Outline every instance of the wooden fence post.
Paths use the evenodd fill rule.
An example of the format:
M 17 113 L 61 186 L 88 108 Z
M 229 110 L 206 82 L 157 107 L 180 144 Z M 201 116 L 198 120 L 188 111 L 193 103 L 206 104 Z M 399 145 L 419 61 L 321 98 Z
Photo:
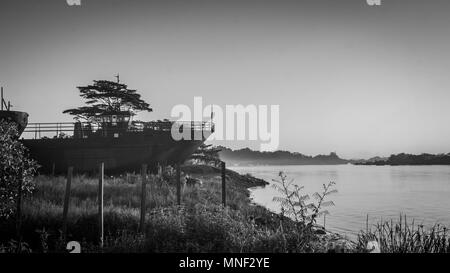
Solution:
M 100 247 L 103 248 L 104 232 L 103 211 L 103 201 L 104 177 L 104 164 L 102 161 L 99 166 L 99 180 L 98 201 L 98 211 L 99 231 Z
M 176 166 L 176 171 L 177 189 L 177 204 L 180 205 L 181 205 L 181 178 L 180 163 L 177 163 Z
M 147 164 L 143 164 L 142 166 L 141 173 L 141 187 L 142 185 L 141 192 L 141 202 L 140 221 L 140 232 L 144 232 L 145 221 L 146 207 L 146 196 L 147 170 Z
M 71 184 L 73 172 L 73 167 L 69 167 L 68 169 L 66 185 L 64 202 L 63 213 L 63 225 L 62 229 L 64 242 L 66 240 L 67 230 L 67 221 L 69 205 L 70 200 L 71 188 Z
M 221 166 L 222 184 L 222 201 L 224 208 L 226 205 L 226 167 L 225 162 L 221 162 Z

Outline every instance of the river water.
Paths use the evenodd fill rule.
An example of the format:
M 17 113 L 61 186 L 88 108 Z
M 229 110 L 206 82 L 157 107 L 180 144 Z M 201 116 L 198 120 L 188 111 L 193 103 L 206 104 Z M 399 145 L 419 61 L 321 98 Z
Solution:
M 450 166 L 360 166 L 350 165 L 313 165 L 229 167 L 242 174 L 251 174 L 256 177 L 264 179 L 272 184 L 274 179 L 278 179 L 278 173 L 283 170 L 289 179 L 294 179 L 295 183 L 304 187 L 304 193 L 311 196 L 315 192 L 321 190 L 323 184 L 332 181 L 336 182 L 335 187 L 339 192 L 329 196 L 329 200 L 334 201 L 335 205 L 326 209 L 331 213 L 324 218 L 318 219 L 318 224 L 325 225 L 327 229 L 346 235 L 350 238 L 354 238 L 359 231 L 366 228 L 366 219 L 368 215 L 370 226 L 381 220 L 398 219 L 400 214 L 406 215 L 409 221 L 414 220 L 416 224 L 432 225 L 438 222 L 450 228 Z M 281 196 L 272 186 L 250 189 L 253 201 L 270 209 L 279 212 L 280 204 L 273 201 L 273 196 Z

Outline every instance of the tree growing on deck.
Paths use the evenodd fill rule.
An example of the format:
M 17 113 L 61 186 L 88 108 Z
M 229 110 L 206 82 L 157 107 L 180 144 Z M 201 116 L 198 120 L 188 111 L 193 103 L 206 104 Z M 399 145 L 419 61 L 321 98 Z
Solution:
M 34 189 L 32 181 L 38 167 L 38 164 L 27 156 L 25 145 L 18 141 L 18 135 L 17 124 L 0 120 L 0 217 L 10 217 L 15 211 L 17 207 L 17 202 L 19 194 L 19 190 L 24 195 L 31 192 Z
M 140 111 L 146 111 L 151 112 L 153 111 L 149 104 L 142 99 L 140 94 L 137 93 L 137 90 L 129 89 L 127 85 L 122 83 L 104 80 L 95 80 L 92 85 L 78 87 L 81 97 L 87 100 L 86 102 L 87 106 L 64 110 L 63 113 L 74 115 L 77 119 L 81 119 L 85 121 L 97 121 L 97 118 L 105 116 L 114 116 L 112 115 L 130 117 L 135 115 Z

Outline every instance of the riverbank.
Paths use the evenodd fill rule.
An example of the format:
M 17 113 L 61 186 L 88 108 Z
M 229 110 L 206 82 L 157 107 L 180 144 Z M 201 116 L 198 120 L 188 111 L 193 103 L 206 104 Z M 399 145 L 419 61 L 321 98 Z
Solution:
M 147 215 L 144 229 L 139 232 L 140 182 L 137 176 L 129 175 L 118 177 L 110 177 L 105 180 L 104 195 L 104 221 L 105 237 L 103 249 L 98 248 L 98 229 L 96 196 L 98 184 L 97 179 L 84 176 L 77 176 L 73 178 L 67 229 L 67 241 L 75 240 L 81 242 L 82 252 L 313 252 L 350 251 L 338 235 L 323 232 L 316 227 L 311 233 L 285 217 L 281 217 L 260 206 L 252 204 L 248 188 L 267 185 L 266 181 L 247 175 L 242 175 L 227 169 L 227 209 L 221 205 L 221 178 L 219 169 L 206 166 L 184 166 L 181 171 L 202 183 L 183 187 L 181 207 L 176 205 L 176 185 L 170 178 L 166 181 L 155 176 L 150 176 L 147 191 Z M 25 199 L 23 207 L 22 236 L 27 245 L 23 247 L 24 251 L 41 252 L 65 252 L 65 242 L 61 236 L 62 220 L 62 207 L 65 188 L 65 178 L 40 176 L 35 179 L 36 189 L 33 194 Z M 16 239 L 14 219 L 0 221 L 0 241 L 4 252 L 8 251 L 8 246 L 15 243 L 11 239 Z

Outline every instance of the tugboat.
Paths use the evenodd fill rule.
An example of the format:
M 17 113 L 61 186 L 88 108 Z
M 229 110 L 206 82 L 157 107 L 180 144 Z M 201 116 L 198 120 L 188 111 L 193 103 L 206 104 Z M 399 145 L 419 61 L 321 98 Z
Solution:
M 29 123 L 25 130 L 21 141 L 29 150 L 30 154 L 41 166 L 39 172 L 43 174 L 58 174 L 65 173 L 70 165 L 74 167 L 74 171 L 79 173 L 96 171 L 99 163 L 104 163 L 106 172 L 117 173 L 139 171 L 143 164 L 148 164 L 150 171 L 156 170 L 158 165 L 170 165 L 184 162 L 214 131 L 214 125 L 210 122 L 176 122 L 167 120 L 146 122 L 138 121 L 132 121 L 133 111 L 119 109 L 119 111 L 103 111 L 95 114 L 95 118 L 88 121 L 84 121 L 52 123 Z M 191 140 L 173 140 L 171 132 L 175 123 L 177 129 L 191 130 L 191 136 L 202 135 L 201 139 L 191 137 Z M 94 81 L 98 83 L 113 83 L 108 81 Z M 26 113 L 20 117 L 27 117 Z

